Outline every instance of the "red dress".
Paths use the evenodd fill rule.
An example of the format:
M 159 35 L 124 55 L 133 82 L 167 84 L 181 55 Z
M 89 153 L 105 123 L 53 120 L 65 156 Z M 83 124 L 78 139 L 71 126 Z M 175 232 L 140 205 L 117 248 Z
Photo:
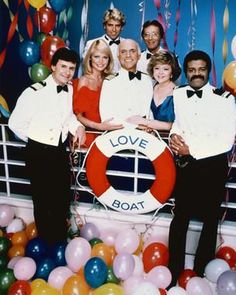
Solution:
M 74 90 L 73 101 L 73 109 L 75 114 L 81 113 L 84 117 L 92 121 L 100 123 L 101 121 L 100 115 L 99 112 L 99 104 L 101 88 L 100 86 L 97 90 L 92 90 L 85 86 L 83 86 L 78 90 L 78 89 Z M 94 140 L 96 138 L 97 134 L 90 133 L 86 133 L 86 141 L 84 145 L 85 147 L 89 147 Z

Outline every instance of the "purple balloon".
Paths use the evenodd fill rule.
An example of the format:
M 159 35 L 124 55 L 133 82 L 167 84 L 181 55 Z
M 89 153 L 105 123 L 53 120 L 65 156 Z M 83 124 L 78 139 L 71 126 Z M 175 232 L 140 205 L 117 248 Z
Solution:
M 113 262 L 113 270 L 116 277 L 120 279 L 125 280 L 127 279 L 133 274 L 135 265 L 135 261 L 132 255 L 133 254 L 125 253 L 121 253 L 116 256 Z
M 170 271 L 166 266 L 160 265 L 151 269 L 146 276 L 146 280 L 152 283 L 158 288 L 166 289 L 169 285 L 171 282 L 172 276 Z
M 94 238 L 98 238 L 100 237 L 100 233 L 96 225 L 92 223 L 85 223 L 81 229 L 80 234 L 80 236 L 84 238 L 88 241 L 92 240 Z
M 228 271 L 226 271 L 220 275 L 217 281 L 217 294 L 220 295 L 235 295 L 236 293 L 236 271 L 226 270 Z
M 200 277 L 192 277 L 188 282 L 186 286 L 186 288 L 187 294 L 192 295 L 213 295 L 211 288 L 208 282 L 202 278 Z

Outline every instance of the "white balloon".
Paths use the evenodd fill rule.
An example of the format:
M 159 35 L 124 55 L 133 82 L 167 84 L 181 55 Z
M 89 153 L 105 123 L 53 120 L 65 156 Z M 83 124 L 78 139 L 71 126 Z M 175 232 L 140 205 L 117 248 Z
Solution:
M 214 283 L 216 283 L 220 275 L 224 272 L 231 269 L 230 268 L 229 264 L 226 261 L 222 259 L 217 258 L 212 260 L 206 265 L 205 270 L 205 272 L 206 278 L 210 281 Z
M 144 270 L 144 266 L 142 260 L 139 256 L 135 255 L 132 255 L 134 259 L 135 263 L 134 270 L 132 275 L 134 276 L 138 276 L 143 274 Z
M 154 284 L 153 284 L 149 282 L 143 282 L 138 285 L 136 290 L 135 291 L 132 295 L 160 295 L 160 293 Z
M 25 226 L 25 225 L 22 219 L 18 218 L 14 218 L 9 224 L 6 229 L 6 232 L 9 233 L 16 233 L 16 232 L 24 230 Z
M 167 295 L 187 295 L 187 292 L 181 287 L 176 286 L 174 287 L 173 287 L 170 289 L 169 290 L 167 293 Z

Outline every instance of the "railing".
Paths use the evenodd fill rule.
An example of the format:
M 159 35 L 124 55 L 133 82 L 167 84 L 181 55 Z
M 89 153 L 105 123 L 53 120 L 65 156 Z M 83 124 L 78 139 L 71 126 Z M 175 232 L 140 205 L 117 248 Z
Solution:
M 6 197 L 12 200 L 17 200 L 22 199 L 31 200 L 30 183 L 27 176 L 24 157 L 25 145 L 22 141 L 18 140 L 5 124 L 1 124 L 0 143 L 0 197 Z M 151 162 L 143 155 L 135 151 L 122 151 L 111 157 L 112 163 L 107 170 L 107 175 L 113 187 L 121 191 L 127 191 L 132 194 L 137 194 L 146 191 L 150 186 L 154 179 L 154 175 Z M 81 202 L 94 202 L 94 197 L 87 182 L 85 167 L 81 167 L 87 151 L 86 149 L 82 149 L 76 153 L 77 159 L 77 163 L 72 166 L 71 171 L 72 180 L 71 191 L 71 197 L 78 196 Z M 236 166 L 235 155 L 231 157 L 233 159 L 230 165 L 230 169 L 228 181 L 226 185 L 228 189 L 227 200 L 222 205 L 223 208 L 227 208 L 226 220 L 232 221 L 236 221 Z M 163 211 L 169 214 L 171 208 L 167 206 Z

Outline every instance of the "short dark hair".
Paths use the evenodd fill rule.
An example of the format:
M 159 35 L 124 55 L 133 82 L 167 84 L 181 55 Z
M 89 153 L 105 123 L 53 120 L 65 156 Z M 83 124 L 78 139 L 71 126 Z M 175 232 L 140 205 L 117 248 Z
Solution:
M 193 60 L 204 60 L 206 63 L 208 71 L 208 75 L 210 73 L 212 64 L 209 56 L 206 52 L 199 50 L 194 50 L 190 52 L 185 56 L 183 64 L 183 67 L 185 75 L 187 74 L 187 68 L 188 62 L 192 61 Z
M 152 25 L 158 27 L 160 32 L 160 35 L 161 39 L 163 38 L 164 34 L 164 30 L 162 24 L 156 20 L 150 20 L 146 21 L 143 25 L 141 33 L 142 38 L 144 35 L 144 30 L 148 27 Z
M 66 47 L 62 47 L 58 49 L 54 54 L 51 61 L 51 65 L 55 66 L 57 64 L 58 60 L 62 60 L 71 62 L 77 65 L 78 65 L 79 61 L 79 57 L 77 53 L 77 52 Z

